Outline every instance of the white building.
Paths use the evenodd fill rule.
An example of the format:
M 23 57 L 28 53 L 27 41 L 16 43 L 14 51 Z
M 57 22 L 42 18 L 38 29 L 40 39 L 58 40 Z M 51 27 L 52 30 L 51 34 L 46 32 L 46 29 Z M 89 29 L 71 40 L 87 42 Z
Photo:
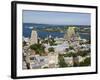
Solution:
M 39 68 L 45 68 L 46 67 L 53 68 L 57 67 L 58 61 L 58 54 L 55 54 L 51 53 L 47 56 L 42 56 L 36 55 L 30 56 L 30 66 L 32 69 Z
M 57 37 L 54 39 L 56 44 L 62 44 L 64 42 L 64 38 L 57 38 Z
M 69 66 L 73 66 L 73 57 L 64 57 L 65 63 Z
M 52 53 L 48 55 L 48 60 L 49 62 L 48 63 L 50 68 L 54 68 L 57 67 L 58 61 L 58 54 L 56 53 Z
M 34 55 L 32 56 L 30 56 L 30 62 L 31 68 L 34 68 L 32 69 L 37 68 L 41 68 L 48 67 L 48 56 L 44 56 Z
M 64 42 L 61 44 L 52 46 L 44 44 L 46 45 L 43 46 L 45 46 L 45 50 L 47 53 L 49 48 L 54 48 L 54 51 L 57 53 L 64 54 L 65 51 L 68 47 L 69 49 L 69 44 L 66 42 L 68 41 Z

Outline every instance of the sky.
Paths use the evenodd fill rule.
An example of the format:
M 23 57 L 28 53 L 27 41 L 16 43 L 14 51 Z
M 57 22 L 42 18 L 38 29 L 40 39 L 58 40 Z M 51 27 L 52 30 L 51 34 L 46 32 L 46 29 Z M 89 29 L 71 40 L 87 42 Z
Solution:
M 23 19 L 23 23 L 32 23 L 47 24 L 62 25 L 90 25 L 91 23 L 91 14 L 87 13 L 82 13 L 68 12 L 56 12 L 52 11 L 54 12 L 50 11 L 37 11 L 31 10 L 33 11 L 29 10 L 23 10 L 23 15 L 22 13 Z

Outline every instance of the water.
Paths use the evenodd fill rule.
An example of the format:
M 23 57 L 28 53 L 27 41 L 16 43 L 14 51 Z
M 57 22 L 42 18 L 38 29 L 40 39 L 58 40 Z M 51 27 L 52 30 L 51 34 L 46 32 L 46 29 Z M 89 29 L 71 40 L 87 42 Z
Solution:
M 37 32 L 38 36 L 38 37 L 43 38 L 48 37 L 50 34 L 54 39 L 55 37 L 62 38 L 63 38 L 65 33 L 63 32 L 64 33 L 60 32 L 51 32 L 43 31 L 39 30 L 41 29 L 41 25 L 39 25 L 40 27 L 35 27 L 39 29 Z M 23 36 L 26 37 L 30 37 L 31 35 L 31 31 L 32 31 L 31 27 L 29 28 L 30 25 L 25 26 L 27 25 L 23 25 Z M 82 39 L 86 39 L 89 40 L 90 38 L 90 34 L 79 33 L 79 34 Z
M 50 34 L 53 38 L 58 37 L 59 38 L 64 37 L 64 33 L 57 32 L 53 32 L 41 31 L 37 31 L 38 37 L 43 38 L 48 37 Z M 29 28 L 25 29 L 27 28 L 23 28 L 23 36 L 26 37 L 30 37 L 31 35 L 31 33 L 32 29 L 27 29 Z

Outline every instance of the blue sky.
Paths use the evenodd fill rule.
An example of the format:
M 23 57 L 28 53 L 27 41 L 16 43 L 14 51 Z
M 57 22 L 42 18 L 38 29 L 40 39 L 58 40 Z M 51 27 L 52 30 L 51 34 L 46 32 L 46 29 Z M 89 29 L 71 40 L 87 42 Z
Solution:
M 91 23 L 91 15 L 88 13 L 81 13 L 67 12 L 58 12 L 44 11 L 36 11 L 32 10 L 34 11 L 28 10 L 23 10 L 23 23 L 35 23 L 46 24 L 50 24 L 65 25 L 90 25 Z

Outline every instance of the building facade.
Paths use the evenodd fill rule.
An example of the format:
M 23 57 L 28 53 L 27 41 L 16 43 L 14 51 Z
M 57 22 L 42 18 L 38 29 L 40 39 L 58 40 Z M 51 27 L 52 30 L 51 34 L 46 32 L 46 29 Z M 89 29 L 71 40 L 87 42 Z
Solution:
M 32 29 L 30 40 L 30 45 L 34 44 L 38 42 L 37 35 L 37 31 L 33 30 Z

